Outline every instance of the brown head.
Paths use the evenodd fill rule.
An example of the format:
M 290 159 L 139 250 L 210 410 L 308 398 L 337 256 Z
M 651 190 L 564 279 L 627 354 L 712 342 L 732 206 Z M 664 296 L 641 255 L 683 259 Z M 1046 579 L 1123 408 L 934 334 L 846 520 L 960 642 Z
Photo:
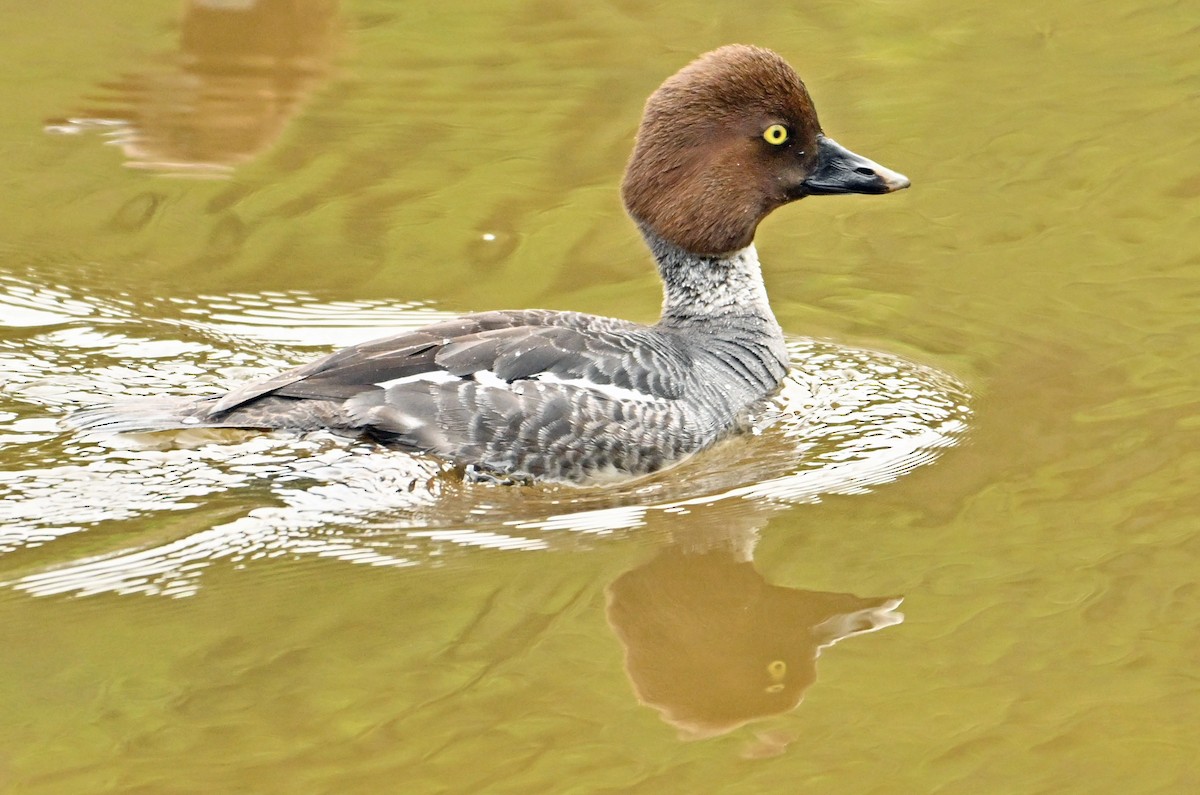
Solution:
M 843 193 L 886 193 L 909 186 L 907 178 L 846 150 L 823 135 L 813 103 L 797 74 L 776 54 L 763 48 L 730 44 L 699 57 L 663 83 L 648 100 L 622 186 L 624 201 L 631 216 L 666 240 L 698 255 L 721 255 L 749 246 L 760 221 L 776 207 L 808 195 Z

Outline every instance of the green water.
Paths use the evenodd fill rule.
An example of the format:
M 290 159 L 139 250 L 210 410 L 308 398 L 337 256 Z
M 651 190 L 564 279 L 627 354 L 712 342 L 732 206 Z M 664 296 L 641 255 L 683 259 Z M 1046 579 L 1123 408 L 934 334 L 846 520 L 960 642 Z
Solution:
M 230 23 L 196 5 L 51 3 L 0 11 L 8 79 L 0 82 L 4 196 L 0 243 L 0 792 L 123 792 L 1168 793 L 1198 790 L 1200 538 L 1200 25 L 1189 3 L 1061 2 L 977 8 L 943 2 L 700 5 L 312 2 Z M 912 189 L 890 197 L 815 198 L 776 212 L 757 237 L 769 291 L 798 363 L 773 425 L 646 482 L 595 490 L 472 488 L 423 463 L 331 438 L 233 435 L 87 440 L 57 429 L 67 409 L 117 396 L 215 391 L 344 345 L 454 312 L 540 305 L 653 321 L 661 297 L 647 253 L 622 211 L 616 188 L 646 94 L 693 55 L 734 40 L 776 48 L 804 76 L 831 137 L 913 179 Z

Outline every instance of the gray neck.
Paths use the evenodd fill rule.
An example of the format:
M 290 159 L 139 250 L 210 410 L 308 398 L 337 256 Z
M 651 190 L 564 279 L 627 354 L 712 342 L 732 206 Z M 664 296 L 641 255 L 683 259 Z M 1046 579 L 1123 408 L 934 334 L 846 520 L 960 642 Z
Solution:
M 664 300 L 660 325 L 671 327 L 698 326 L 753 326 L 772 336 L 782 335 L 769 304 L 756 251 L 753 245 L 722 256 L 701 256 L 685 250 L 661 238 L 651 230 L 643 228 L 642 232 L 655 257 L 664 287 Z

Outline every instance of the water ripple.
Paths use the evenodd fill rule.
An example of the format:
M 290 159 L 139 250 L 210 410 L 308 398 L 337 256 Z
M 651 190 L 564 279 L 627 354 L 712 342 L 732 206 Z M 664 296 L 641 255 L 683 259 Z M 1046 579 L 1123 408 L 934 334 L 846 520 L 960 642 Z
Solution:
M 45 414 L 89 401 L 158 393 L 208 392 L 312 358 L 305 345 L 344 345 L 446 316 L 424 307 L 371 302 L 322 303 L 309 296 L 279 293 L 227 295 L 130 308 L 17 284 L 0 284 L 0 306 L 27 306 L 34 314 L 17 317 L 38 322 L 32 334 L 0 347 L 5 403 L 0 409 L 0 438 L 18 441 L 27 453 L 6 458 L 18 465 L 0 473 L 0 554 L 18 563 L 24 551 L 47 546 L 56 564 L 0 568 L 7 585 L 33 595 L 114 593 L 194 594 L 203 570 L 219 560 L 246 567 L 263 558 L 316 556 L 375 566 L 410 566 L 429 562 L 451 551 L 481 548 L 537 552 L 572 536 L 628 531 L 647 524 L 649 515 L 687 512 L 692 506 L 743 500 L 751 511 L 867 491 L 930 462 L 963 435 L 970 414 L 965 389 L 950 376 L 891 355 L 800 337 L 788 342 L 794 365 L 781 392 L 752 418 L 752 431 L 654 476 L 606 488 L 583 489 L 553 485 L 506 489 L 460 482 L 439 462 L 325 434 L 295 435 L 219 431 L 113 436 L 96 442 L 54 432 Z M 123 529 L 114 543 L 71 544 L 70 538 L 93 538 L 99 527 Z M 239 495 L 232 519 L 227 504 L 230 494 Z M 181 518 L 160 531 L 167 514 Z

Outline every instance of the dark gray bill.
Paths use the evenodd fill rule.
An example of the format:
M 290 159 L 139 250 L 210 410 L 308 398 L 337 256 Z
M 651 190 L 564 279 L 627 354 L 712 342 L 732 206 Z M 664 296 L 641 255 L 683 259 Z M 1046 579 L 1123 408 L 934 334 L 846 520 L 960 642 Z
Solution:
M 807 195 L 825 195 L 850 193 L 871 194 L 884 194 L 909 187 L 910 181 L 907 177 L 880 165 L 843 147 L 830 138 L 820 135 L 818 139 L 818 158 L 815 170 L 801 183 Z

